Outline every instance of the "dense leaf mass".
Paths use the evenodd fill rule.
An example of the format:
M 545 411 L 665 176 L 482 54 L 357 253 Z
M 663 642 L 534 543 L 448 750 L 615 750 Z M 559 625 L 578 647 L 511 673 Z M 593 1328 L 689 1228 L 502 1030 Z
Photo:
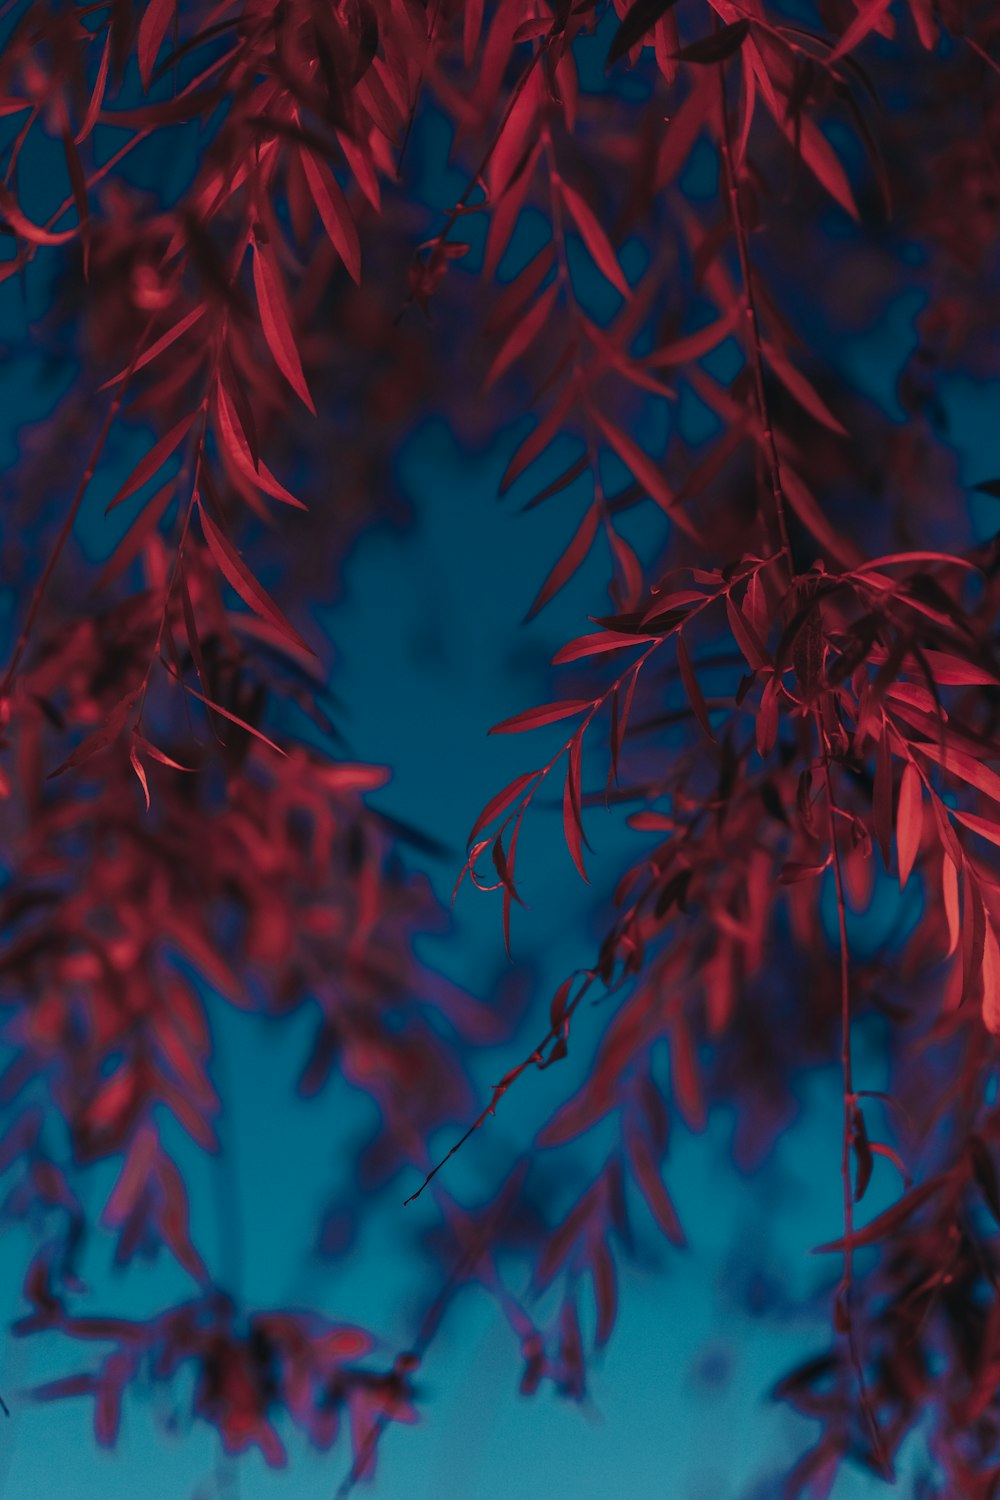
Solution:
M 829 1348 L 784 1378 L 777 1394 L 820 1425 L 786 1493 L 826 1496 L 846 1459 L 891 1479 L 902 1442 L 918 1425 L 935 1465 L 928 1495 L 990 1497 L 1000 1481 L 997 1036 L 1000 1032 L 1000 550 L 983 522 L 1000 486 L 984 473 L 974 508 L 960 485 L 941 385 L 953 374 L 998 377 L 1000 14 L 988 0 L 740 0 L 156 0 L 80 5 L 11 1 L 0 19 L 0 278 L 21 284 L 39 349 L 74 374 L 43 431 L 24 435 L 2 546 L 17 608 L 0 689 L 4 855 L 0 937 L 6 1209 L 39 1231 L 16 1334 L 45 1330 L 102 1347 L 86 1368 L 35 1393 L 93 1398 L 97 1440 L 113 1444 L 127 1388 L 194 1370 L 191 1409 L 234 1454 L 256 1444 L 277 1465 L 291 1424 L 325 1447 L 346 1415 L 354 1444 L 342 1495 L 372 1471 L 385 1427 L 415 1419 L 421 1392 L 411 1381 L 457 1288 L 473 1280 L 497 1299 L 525 1361 L 522 1388 L 585 1397 L 589 1351 L 610 1339 L 639 1204 L 672 1246 L 686 1243 L 664 1173 L 673 1129 L 699 1130 L 717 1101 L 734 1108 L 739 1163 L 752 1167 L 794 1119 L 797 1071 L 838 1058 L 843 1079 L 842 1198 Z M 366 804 L 387 773 L 346 759 L 317 616 L 360 529 L 399 512 L 390 459 L 431 410 L 479 442 L 522 417 L 500 487 L 529 507 L 560 505 L 567 518 L 561 556 L 529 559 L 536 615 L 596 556 L 608 588 L 557 655 L 554 698 L 505 718 L 493 732 L 525 736 L 525 772 L 482 801 L 461 875 L 497 899 L 507 949 L 516 948 L 522 829 L 536 802 L 559 800 L 569 861 L 587 879 L 590 807 L 622 806 L 644 852 L 620 875 L 603 939 L 556 991 L 525 1055 L 478 1105 L 467 1065 L 515 1020 L 448 985 L 414 957 L 413 935 L 441 926 L 411 835 Z M 176 1127 L 207 1154 L 218 1150 L 211 1008 L 218 1002 L 315 1020 L 301 1087 L 319 1091 L 334 1071 L 379 1107 L 358 1170 L 362 1184 L 436 1195 L 432 1290 L 410 1347 L 380 1360 L 371 1334 L 305 1311 L 240 1307 L 192 1236 Z M 463 1143 L 600 1023 L 593 1069 L 478 1207 L 455 1202 L 428 1143 L 443 1124 Z M 117 1262 L 166 1253 L 196 1285 L 190 1298 L 144 1322 L 88 1312 L 79 1256 L 97 1229 L 80 1182 L 101 1161 L 114 1169 L 98 1218 Z M 919 294 L 914 338 L 889 416 L 853 387 L 844 350 L 905 292 Z M 852 953 L 848 919 L 895 882 L 922 892 L 920 920 Z M 434 114 L 448 121 L 450 201 L 432 206 L 410 138 Z M 852 1029 L 877 1017 L 890 1059 L 891 1092 L 867 1090 L 852 1063 Z M 610 1122 L 614 1146 L 584 1183 L 555 1166 L 567 1144 Z M 873 1219 L 864 1200 L 874 1169 L 898 1174 L 898 1197 Z M 127 441 L 134 459 L 112 485 L 107 454 Z M 529 1259 L 527 1292 L 507 1271 Z

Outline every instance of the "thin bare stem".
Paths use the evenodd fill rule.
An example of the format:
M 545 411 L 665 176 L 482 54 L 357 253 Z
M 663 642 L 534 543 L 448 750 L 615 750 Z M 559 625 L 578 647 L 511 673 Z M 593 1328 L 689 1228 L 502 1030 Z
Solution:
M 397 1358 L 397 1369 L 403 1359 L 415 1368 L 421 1363 L 441 1326 L 445 1313 L 464 1274 L 494 1237 L 511 1205 L 512 1200 L 501 1197 L 478 1234 L 470 1239 L 462 1253 L 453 1263 L 447 1279 L 425 1311 L 413 1343 L 403 1356 Z M 394 1418 L 395 1410 L 402 1398 L 402 1382 L 400 1394 L 390 1407 L 379 1412 L 358 1451 L 347 1474 L 336 1492 L 335 1500 L 346 1500 L 366 1471 L 383 1433 Z M 523 1179 L 525 1162 L 514 1171 Z
M 737 245 L 743 286 L 746 333 L 745 346 L 754 381 L 755 396 L 765 449 L 775 518 L 781 549 L 787 560 L 790 573 L 794 570 L 787 527 L 780 461 L 776 439 L 767 404 L 764 380 L 763 351 L 747 231 L 733 155 L 725 88 L 725 64 L 720 64 L 717 71 L 719 95 L 720 129 L 720 148 L 732 223 Z
M 841 1004 L 841 1060 L 843 1095 L 843 1115 L 841 1159 L 844 1235 L 843 1271 L 836 1295 L 836 1304 L 842 1319 L 862 1410 L 870 1433 L 874 1456 L 885 1477 L 892 1478 L 893 1472 L 884 1448 L 877 1418 L 867 1386 L 853 1312 L 853 1269 L 854 1207 L 851 1165 L 851 1156 L 857 1096 L 854 1090 L 851 1039 L 850 960 L 846 920 L 846 901 L 835 819 L 836 808 L 830 766 L 830 746 L 818 711 L 815 725 L 821 745 L 827 805 L 828 839 L 834 874 L 837 907 Z

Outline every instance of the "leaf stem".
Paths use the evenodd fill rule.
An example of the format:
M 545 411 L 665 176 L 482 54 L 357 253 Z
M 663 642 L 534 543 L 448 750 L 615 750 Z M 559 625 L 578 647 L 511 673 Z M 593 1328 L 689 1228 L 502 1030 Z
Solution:
M 781 548 L 787 560 L 790 576 L 794 571 L 786 518 L 780 460 L 773 425 L 770 419 L 765 391 L 762 344 L 747 232 L 733 155 L 725 88 L 725 64 L 720 64 L 717 70 L 720 120 L 720 149 L 732 223 L 738 251 L 744 298 L 744 314 L 746 326 L 746 352 L 753 376 L 756 402 L 765 449 L 776 524 Z
M 834 874 L 837 907 L 841 1013 L 841 1061 L 843 1092 L 843 1120 L 841 1154 L 844 1237 L 843 1271 L 836 1295 L 836 1305 L 841 1314 L 861 1406 L 870 1434 L 874 1456 L 884 1477 L 892 1479 L 893 1471 L 885 1451 L 877 1418 L 867 1386 L 853 1314 L 853 1195 L 851 1171 L 851 1155 L 857 1095 L 854 1090 L 851 1041 L 850 960 L 846 919 L 846 902 L 840 854 L 835 823 L 836 806 L 830 769 L 831 749 L 818 709 L 815 718 L 822 756 L 827 805 L 828 838 Z

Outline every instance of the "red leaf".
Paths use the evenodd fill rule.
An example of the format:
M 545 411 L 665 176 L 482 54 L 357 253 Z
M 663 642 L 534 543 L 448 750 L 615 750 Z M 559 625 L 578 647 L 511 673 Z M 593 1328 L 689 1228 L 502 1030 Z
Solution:
M 600 511 L 596 504 L 592 504 L 586 512 L 574 536 L 548 575 L 525 617 L 529 620 L 533 619 L 578 570 L 588 555 L 598 528 Z
M 484 0 L 465 0 L 463 16 L 463 59 L 466 69 L 470 69 L 480 38 L 484 9 Z
M 939 686 L 952 685 L 969 685 L 1000 686 L 1000 681 L 995 674 L 989 671 L 950 653 L 924 648 L 921 653 L 931 670 L 935 681 Z
M 624 297 L 630 297 L 630 289 L 606 234 L 598 219 L 579 193 L 568 184 L 560 180 L 559 190 L 565 204 L 596 266 Z
M 646 492 L 676 524 L 690 536 L 697 539 L 697 532 L 666 482 L 658 466 L 632 439 L 628 437 L 599 411 L 595 409 L 593 414 L 597 424 L 611 447 Z
M 876 29 L 889 8 L 891 0 L 869 0 L 859 6 L 857 15 L 843 33 L 839 41 L 826 60 L 826 66 L 831 67 L 855 48 L 872 30 Z
M 144 457 L 116 493 L 105 509 L 106 516 L 133 495 L 155 475 L 180 444 L 190 429 L 197 413 L 192 411 L 164 435 Z
M 696 1052 L 689 1028 L 683 1016 L 677 1014 L 670 1029 L 670 1059 L 671 1075 L 677 1106 L 688 1127 L 695 1131 L 703 1129 L 706 1122 L 705 1105 Z
M 130 1063 L 126 1062 L 121 1064 L 99 1089 L 87 1106 L 82 1118 L 87 1131 L 103 1133 L 117 1130 L 135 1100 L 137 1081 L 135 1071 Z
M 550 1004 L 550 1028 L 555 1033 L 560 1031 L 566 1019 L 566 1009 L 572 987 L 577 976 L 574 974 L 560 984 L 554 994 Z
M 33 1400 L 43 1402 L 58 1400 L 77 1395 L 93 1395 L 97 1388 L 97 1377 L 89 1372 L 61 1378 L 32 1389 L 30 1393 Z
M 811 864 L 794 861 L 789 861 L 784 864 L 778 876 L 779 883 L 784 885 L 795 884 L 801 881 L 816 878 L 822 874 L 829 867 L 831 860 L 829 855 L 826 860 L 818 864 Z
M 255 474 L 260 475 L 260 455 L 256 421 L 252 404 L 243 380 L 232 359 L 230 352 L 227 347 L 223 352 L 219 380 L 231 403 L 238 427 L 246 441 Z
M 64 244 L 77 237 L 78 232 L 77 228 L 55 232 L 33 223 L 22 211 L 13 195 L 7 188 L 0 186 L 0 211 L 9 225 L 25 239 L 34 244 L 52 246 Z
M 286 752 L 255 727 L 237 715 L 185 683 L 185 690 L 208 707 L 256 738 L 280 756 L 285 756 Z
M 499 491 L 502 496 L 510 489 L 516 480 L 544 451 L 557 435 L 576 400 L 577 392 L 575 382 L 571 381 L 563 390 L 549 411 L 536 425 L 519 446 L 506 469 L 500 483 Z
M 983 965 L 987 919 L 977 882 L 968 861 L 962 868 L 962 904 L 965 916 L 965 920 L 962 926 L 961 945 L 963 980 L 961 998 L 962 1003 L 977 1001 L 981 1004 L 983 997 Z
M 642 566 L 634 549 L 617 533 L 610 529 L 608 533 L 609 548 L 616 568 L 613 595 L 621 606 L 629 610 L 637 605 L 643 593 L 643 573 Z
M 252 574 L 226 538 L 213 522 L 203 506 L 199 506 L 202 528 L 214 559 L 224 577 L 249 606 L 276 628 L 282 636 L 310 655 L 315 655 Z
M 915 1187 L 901 1197 L 895 1204 L 850 1236 L 826 1243 L 815 1248 L 813 1253 L 818 1254 L 842 1252 L 846 1247 L 856 1248 L 876 1243 L 904 1222 L 918 1208 L 932 1197 L 941 1188 L 941 1179 L 935 1177 Z
M 920 775 L 912 762 L 907 762 L 902 775 L 896 821 L 896 837 L 900 887 L 905 887 L 918 851 L 922 829 L 922 785 Z
M 540 775 L 540 771 L 536 770 L 521 774 L 493 797 L 482 810 L 468 837 L 467 843 L 471 845 L 478 833 L 509 807 L 515 800 L 521 791 L 526 789 L 530 783 Z
M 619 692 L 617 688 L 614 693 L 611 732 L 611 773 L 617 782 L 618 774 L 618 764 L 622 745 L 626 735 L 628 722 L 641 664 L 641 659 L 630 671 L 630 677 L 623 704 L 619 704 Z
M 738 326 L 740 309 L 735 305 L 718 319 L 693 333 L 660 347 L 646 357 L 645 363 L 652 368 L 668 367 L 688 362 L 700 358 L 717 347 Z
M 490 367 L 486 380 L 488 390 L 518 359 L 522 357 L 544 330 L 553 310 L 559 289 L 559 282 L 554 282 L 542 292 L 529 311 L 515 321 Z
M 704 65 L 709 65 L 726 60 L 741 47 L 749 29 L 750 21 L 744 17 L 732 23 L 724 26 L 710 35 L 676 51 L 673 55 L 675 60 Z
M 873 1160 L 872 1149 L 868 1137 L 863 1114 L 860 1108 L 855 1105 L 852 1110 L 852 1122 L 851 1139 L 857 1163 L 857 1171 L 854 1198 L 855 1203 L 861 1202 L 870 1181 L 873 1168 Z
M 179 763 L 141 735 L 135 732 L 134 737 L 135 743 L 139 747 L 153 759 L 165 766 L 181 772 L 193 773 L 196 768 L 183 765 Z
M 945 748 L 936 742 L 913 742 L 912 748 L 929 757 L 949 773 L 973 786 L 992 800 L 1000 803 L 1000 775 L 976 760 L 970 755 L 953 747 L 946 739 Z
M 134 743 L 130 751 L 130 762 L 143 791 L 147 812 L 150 808 L 150 796 L 146 772 L 140 760 L 136 746 Z
M 665 594 L 655 587 L 652 592 L 656 601 L 645 612 L 642 619 L 643 625 L 650 625 L 655 621 L 669 615 L 673 615 L 680 611 L 687 613 L 686 606 L 693 604 L 704 604 L 711 597 L 700 590 L 681 589 Z M 675 623 L 671 629 L 678 629 Z
M 209 680 L 201 648 L 201 642 L 187 580 L 186 571 L 181 557 L 178 567 L 178 590 L 181 600 L 185 629 L 192 658 L 199 680 L 204 688 Z
M 492 851 L 494 864 L 503 887 L 502 910 L 502 923 L 505 949 L 509 959 L 511 954 L 510 924 L 512 900 L 516 900 L 521 907 L 525 905 L 514 884 L 514 871 L 517 846 L 523 813 L 522 809 L 515 822 L 509 848 L 509 857 L 505 854 L 499 834 L 494 842 Z M 494 1092 L 494 1103 L 498 1095 L 498 1091 L 505 1091 L 506 1084 L 496 1085 Z
M 324 228 L 353 281 L 360 286 L 361 279 L 361 251 L 357 230 L 346 198 L 338 182 L 326 164 L 307 148 L 301 147 L 299 153 L 305 177 Z
M 88 194 L 86 178 L 76 145 L 68 128 L 62 132 L 62 142 L 75 206 L 77 211 L 79 228 L 82 245 L 82 257 L 84 280 L 89 278 L 90 228 Z
M 136 702 L 138 694 L 134 692 L 117 701 L 102 725 L 87 736 L 63 763 L 50 773 L 50 780 L 70 768 L 74 768 L 84 764 L 97 754 L 106 749 L 116 740 Z
M 982 965 L 983 994 L 982 1009 L 983 1020 L 987 1030 L 994 1035 L 1000 1034 L 1000 947 L 992 921 L 987 911 L 986 916 L 984 946 Z
M 731 631 L 745 658 L 752 669 L 756 671 L 769 666 L 770 662 L 766 646 L 761 640 L 745 615 L 731 595 L 726 593 L 726 605 Z
M 283 280 L 271 246 L 255 240 L 253 248 L 253 276 L 263 332 L 276 364 L 295 392 L 315 416 L 315 407 L 309 392 L 292 328 Z
M 507 330 L 518 317 L 523 309 L 537 294 L 556 262 L 557 256 L 555 243 L 550 240 L 503 290 L 496 298 L 483 329 L 491 338 Z
M 628 822 L 630 827 L 640 831 L 669 832 L 674 831 L 677 827 L 676 821 L 665 814 L 645 810 L 629 815 Z
M 795 400 L 820 423 L 839 435 L 846 436 L 846 430 L 804 375 L 797 369 L 777 346 L 764 340 L 763 350 L 767 360 Z
M 595 704 L 594 700 L 562 700 L 523 711 L 497 724 L 489 730 L 490 734 L 521 732 L 553 723 L 593 708 Z
M 829 559 L 847 567 L 853 567 L 860 563 L 862 555 L 855 543 L 838 533 L 830 523 L 813 495 L 801 478 L 784 460 L 781 467 L 782 489 L 785 497 L 798 518 L 820 545 Z
M 607 654 L 638 645 L 650 643 L 658 637 L 650 635 L 631 635 L 603 630 L 582 636 L 568 643 L 555 653 L 552 659 L 554 665 L 565 664 L 595 655 Z
M 708 739 L 715 742 L 706 705 L 682 635 L 678 633 L 676 646 L 678 665 L 682 681 L 694 714 Z
M 942 898 L 949 933 L 948 956 L 954 954 L 957 950 L 961 934 L 960 910 L 958 872 L 952 859 L 946 852 L 942 857 Z
M 889 870 L 891 859 L 892 825 L 892 755 L 888 732 L 884 728 L 876 749 L 876 760 L 873 793 L 873 822 L 877 841 L 882 854 L 885 870 Z
M 500 835 L 497 836 L 492 845 L 492 859 L 501 884 L 506 892 L 521 905 L 524 905 L 514 883 L 513 874 L 504 851 Z
M 852 218 L 858 220 L 860 216 L 848 178 L 832 147 L 814 121 L 807 116 L 791 119 L 780 116 L 778 122 L 793 145 L 797 145 L 802 158 L 821 184 Z
M 207 1277 L 206 1267 L 191 1242 L 188 1229 L 189 1219 L 187 1195 L 179 1170 L 169 1158 L 161 1157 L 158 1164 L 158 1174 L 164 1201 L 159 1216 L 159 1224 L 164 1240 L 180 1263 L 196 1281 L 204 1281 Z
M 175 12 L 175 0 L 150 0 L 143 15 L 138 34 L 138 58 L 140 75 L 144 90 L 148 90 L 159 50 Z
M 100 591 L 121 574 L 140 553 L 146 545 L 166 510 L 175 493 L 175 481 L 170 481 L 157 492 L 140 513 L 104 565 L 94 584 L 95 591 Z
M 1000 824 L 992 820 L 988 819 L 956 809 L 949 809 L 953 817 L 971 830 L 1000 847 Z
M 154 360 L 188 331 L 203 315 L 206 310 L 206 304 L 200 303 L 158 339 L 132 363 L 109 380 L 105 381 L 99 389 L 105 390 L 146 366 Z
M 592 1271 L 597 1312 L 597 1323 L 595 1331 L 595 1344 L 599 1349 L 606 1344 L 613 1330 L 617 1308 L 617 1294 L 614 1261 L 604 1242 L 596 1242 L 592 1252 Z
M 94 1425 L 95 1437 L 99 1445 L 107 1447 L 113 1446 L 118 1434 L 120 1423 L 124 1380 L 127 1376 L 127 1369 L 122 1366 L 121 1356 L 113 1355 L 105 1364 L 99 1379 L 96 1395 Z
M 110 52 L 114 29 L 110 24 L 108 27 L 94 88 L 80 129 L 75 138 L 76 144 L 81 144 L 91 133 L 97 121 L 104 98 L 109 68 Z
M 264 493 L 281 502 L 301 510 L 307 508 L 280 483 L 262 460 L 255 467 L 249 443 L 239 422 L 232 399 L 221 380 L 217 383 L 217 435 L 222 449 L 240 475 L 248 480 Z
M 629 1138 L 629 1152 L 636 1180 L 656 1221 L 665 1235 L 674 1244 L 683 1248 L 686 1244 L 686 1238 L 675 1210 L 663 1183 L 661 1175 L 645 1138 L 637 1132 Z
M 633 0 L 632 5 L 613 38 L 607 55 L 606 66 L 610 66 L 634 47 L 649 39 L 648 34 L 676 0 Z
M 977 571 L 976 565 L 961 557 L 939 551 L 915 550 L 911 551 L 889 554 L 866 560 L 857 567 L 856 571 L 860 573 L 869 573 L 890 566 L 906 566 L 917 569 L 923 563 L 935 562 L 969 571 Z
M 582 855 L 583 836 L 581 806 L 581 771 L 582 729 L 574 737 L 569 751 L 563 801 L 563 822 L 565 839 L 573 861 L 583 880 L 589 883 Z

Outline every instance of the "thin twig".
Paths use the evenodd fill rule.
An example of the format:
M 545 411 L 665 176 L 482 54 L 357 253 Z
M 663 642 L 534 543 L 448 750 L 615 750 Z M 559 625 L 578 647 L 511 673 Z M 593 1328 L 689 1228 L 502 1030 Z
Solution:
M 857 1096 L 854 1091 L 851 1041 L 850 960 L 846 921 L 846 899 L 834 816 L 836 809 L 830 767 L 830 746 L 818 710 L 815 715 L 817 732 L 822 750 L 827 806 L 828 838 L 834 874 L 838 921 L 841 1010 L 841 1060 L 843 1091 L 843 1115 L 841 1159 L 844 1235 L 843 1270 L 835 1301 L 842 1313 L 850 1360 L 857 1385 L 862 1410 L 870 1433 L 874 1456 L 884 1476 L 891 1480 L 894 1472 L 885 1451 L 877 1418 L 867 1386 L 853 1315 L 853 1194 L 851 1168 L 851 1154 Z
M 466 1270 L 479 1256 L 484 1247 L 492 1240 L 511 1204 L 502 1195 L 477 1236 L 471 1239 L 462 1253 L 453 1264 L 447 1279 L 425 1312 L 414 1340 L 406 1354 L 417 1366 L 421 1363 L 438 1331 L 448 1306 Z M 382 1435 L 394 1418 L 395 1411 L 402 1398 L 402 1386 L 397 1399 L 377 1414 L 355 1456 L 350 1469 L 336 1492 L 335 1500 L 346 1500 L 365 1473 Z M 523 1161 L 512 1177 L 519 1173 L 523 1177 L 525 1166 Z
M 720 124 L 720 148 L 743 285 L 745 322 L 747 327 L 746 352 L 753 376 L 758 415 L 765 444 L 771 490 L 780 544 L 791 573 L 793 566 L 786 519 L 780 460 L 773 425 L 770 419 L 765 391 L 762 343 L 745 219 L 743 214 L 738 182 L 733 156 L 725 89 L 725 64 L 720 64 L 717 71 L 719 94 Z

